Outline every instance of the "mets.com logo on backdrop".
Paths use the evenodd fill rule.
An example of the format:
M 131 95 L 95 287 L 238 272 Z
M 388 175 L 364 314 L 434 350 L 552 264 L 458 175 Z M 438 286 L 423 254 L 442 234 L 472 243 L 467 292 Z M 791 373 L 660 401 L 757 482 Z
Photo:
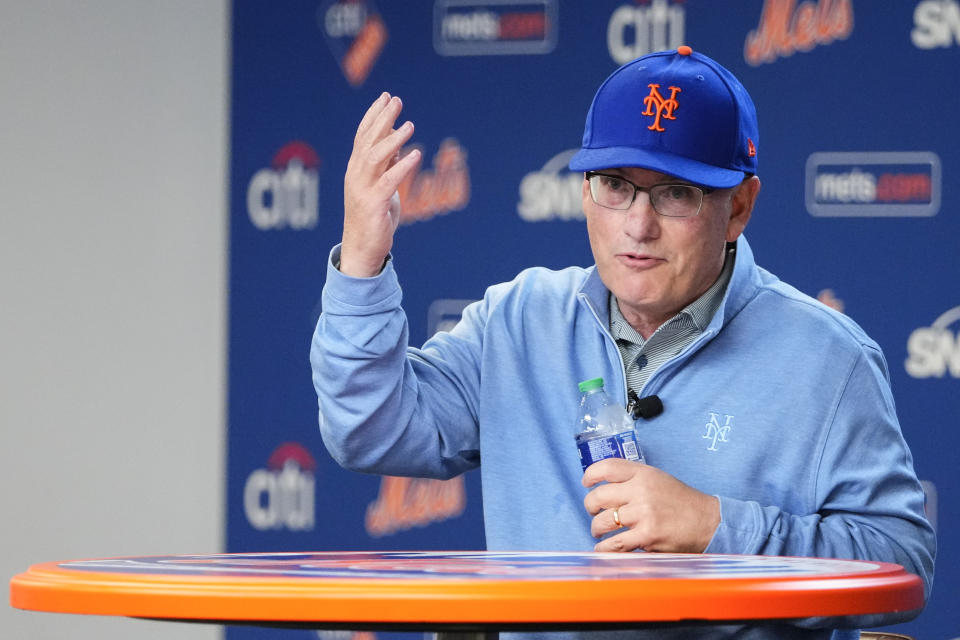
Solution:
M 318 220 L 318 198 L 319 186 L 318 175 L 319 159 L 312 147 L 302 141 L 294 141 L 281 148 L 274 156 L 271 167 L 258 170 L 252 177 L 247 188 L 247 209 L 250 220 L 255 227 L 264 231 L 286 228 L 298 230 L 315 228 Z
M 492 0 L 480 1 L 458 0 L 436 0 L 434 7 L 434 20 L 433 39 L 435 52 L 443 56 L 514 55 L 546 54 L 552 52 L 557 42 L 558 8 L 559 0 Z
M 810 155 L 806 165 L 805 201 L 808 212 L 813 216 L 836 217 L 919 217 L 937 215 L 941 201 L 941 164 L 938 156 L 932 152 L 821 152 Z
M 918 328 L 910 334 L 907 344 L 908 357 L 905 363 L 905 371 L 913 378 L 942 378 L 948 375 L 953 378 L 960 379 L 960 306 L 956 306 L 940 315 L 930 326 Z
M 280 445 L 269 457 L 266 467 L 252 471 L 245 482 L 243 498 L 244 511 L 249 524 L 255 529 L 262 531 L 284 529 L 292 531 L 307 531 L 315 529 L 315 477 L 316 463 L 311 454 L 300 444 L 288 442 Z

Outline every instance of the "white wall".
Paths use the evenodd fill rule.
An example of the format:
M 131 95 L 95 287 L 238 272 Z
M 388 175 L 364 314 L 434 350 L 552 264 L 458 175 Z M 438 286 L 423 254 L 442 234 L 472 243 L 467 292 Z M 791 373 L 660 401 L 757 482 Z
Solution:
M 0 576 L 5 582 L 35 562 L 103 556 L 214 552 L 222 550 L 225 376 L 227 83 L 229 11 L 225 0 L 101 0 L 84 2 L 0 0 L 0 435 L 0 505 Z M 22 639 L 217 638 L 219 627 L 29 612 L 0 607 L 0 637 Z

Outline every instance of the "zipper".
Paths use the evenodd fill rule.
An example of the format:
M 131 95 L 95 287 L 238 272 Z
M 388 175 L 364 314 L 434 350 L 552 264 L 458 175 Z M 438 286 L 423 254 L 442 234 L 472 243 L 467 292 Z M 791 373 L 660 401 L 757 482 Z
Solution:
M 622 406 L 626 406 L 629 401 L 627 384 L 625 370 L 625 364 L 622 358 L 622 354 L 616 344 L 615 340 L 610 333 L 608 327 L 604 327 L 602 322 L 586 293 L 580 292 L 578 297 L 591 313 L 606 339 L 612 344 L 619 363 L 619 371 L 622 393 L 621 391 Z

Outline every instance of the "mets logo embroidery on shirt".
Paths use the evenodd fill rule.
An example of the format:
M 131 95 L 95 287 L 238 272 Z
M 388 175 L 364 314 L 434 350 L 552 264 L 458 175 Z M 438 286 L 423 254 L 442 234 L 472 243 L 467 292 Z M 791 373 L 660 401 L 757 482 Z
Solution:
M 707 450 L 714 451 L 718 451 L 717 442 L 723 443 L 728 442 L 728 436 L 731 430 L 733 415 L 723 414 L 723 424 L 721 424 L 721 414 L 713 412 L 709 412 L 709 419 L 705 426 L 707 432 L 701 437 L 712 441 Z
M 672 120 L 676 119 L 673 113 L 679 106 L 676 95 L 682 91 L 679 87 L 671 86 L 669 88 L 671 92 L 669 98 L 665 100 L 658 90 L 661 85 L 654 83 L 649 84 L 650 92 L 644 100 L 645 110 L 641 114 L 648 116 L 655 115 L 656 117 L 652 125 L 648 126 L 648 130 L 661 131 L 666 131 L 660 124 L 661 117 Z M 652 111 L 655 107 L 656 112 Z

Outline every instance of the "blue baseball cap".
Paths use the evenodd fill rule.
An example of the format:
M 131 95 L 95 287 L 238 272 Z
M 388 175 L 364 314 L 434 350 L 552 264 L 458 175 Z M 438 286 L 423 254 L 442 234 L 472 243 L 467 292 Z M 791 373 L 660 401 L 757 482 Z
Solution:
M 710 58 L 683 45 L 676 50 L 652 53 L 621 66 L 608 77 L 597 91 L 587 115 L 581 148 L 568 163 L 572 171 L 587 171 L 623 167 L 638 167 L 663 173 L 700 185 L 717 188 L 732 187 L 757 170 L 758 129 L 755 106 L 746 89 L 728 70 Z

